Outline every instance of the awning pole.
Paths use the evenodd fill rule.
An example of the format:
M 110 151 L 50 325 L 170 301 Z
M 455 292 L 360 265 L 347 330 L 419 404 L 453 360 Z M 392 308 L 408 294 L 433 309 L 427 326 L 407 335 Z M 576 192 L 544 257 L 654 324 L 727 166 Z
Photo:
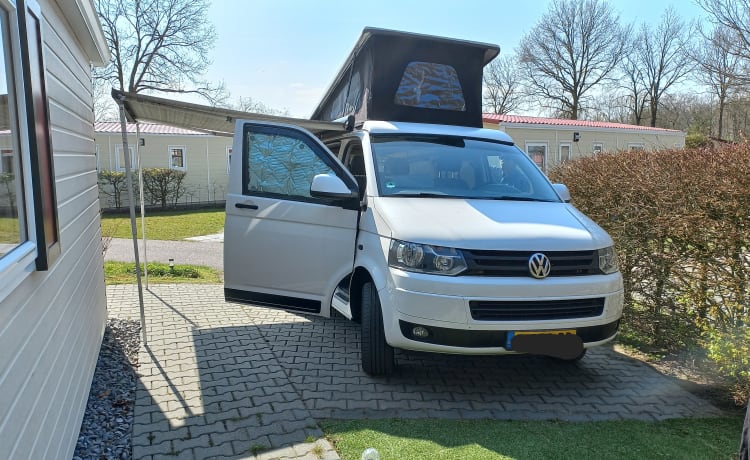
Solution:
M 129 153 L 127 137 L 127 127 L 125 115 L 125 110 L 123 100 L 125 95 L 121 95 L 115 99 L 119 107 L 122 137 L 123 150 L 125 158 L 125 166 L 126 178 L 129 201 L 129 205 L 131 224 L 131 230 L 134 249 L 135 265 L 138 290 L 142 333 L 142 339 L 145 347 L 147 344 L 147 338 L 145 318 L 145 314 L 141 276 L 136 225 L 135 204 L 132 180 L 131 166 L 131 157 Z
M 140 204 L 142 231 L 142 235 L 144 254 L 144 272 L 146 289 L 150 288 L 149 287 L 147 248 L 146 229 L 145 214 L 144 195 L 143 172 L 143 168 L 140 153 L 140 136 L 139 123 L 136 119 L 136 155 L 138 159 L 138 163 L 139 167 L 138 170 L 139 184 Z

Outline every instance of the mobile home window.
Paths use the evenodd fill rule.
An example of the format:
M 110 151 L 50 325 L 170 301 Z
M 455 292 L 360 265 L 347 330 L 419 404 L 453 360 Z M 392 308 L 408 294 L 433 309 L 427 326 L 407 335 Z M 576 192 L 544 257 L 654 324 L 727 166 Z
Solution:
M 19 115 L 15 109 L 15 101 L 16 97 L 13 70 L 12 51 L 10 43 L 10 37 L 9 16 L 7 11 L 0 9 L 0 40 L 2 44 L 3 52 L 0 57 L 0 121 L 2 125 L 0 133 L 0 206 L 0 258 L 4 258 L 28 239 L 25 202 L 24 198 L 27 193 L 22 179 L 28 165 L 23 165 L 20 153 L 20 147 L 19 130 L 17 124 Z
M 186 149 L 185 146 L 169 146 L 169 165 L 170 169 L 181 170 L 186 170 L 185 153 Z
M 600 142 L 595 142 L 592 147 L 592 151 L 594 154 L 598 154 L 602 153 L 604 148 L 604 144 Z
M 562 163 L 572 160 L 572 147 L 570 143 L 562 143 L 559 145 L 558 160 L 561 164 Z
M 642 143 L 631 143 L 627 144 L 628 151 L 643 151 L 644 149 L 644 144 Z
M 116 167 L 119 172 L 125 171 L 125 166 L 126 166 L 124 153 L 122 144 L 119 143 L 115 145 Z M 138 168 L 138 163 L 134 148 L 132 145 L 128 145 L 128 149 L 130 153 L 131 168 L 135 170 L 139 169 Z
M 230 173 L 232 154 L 232 147 L 226 147 L 226 157 L 227 163 L 226 162 L 227 171 L 228 176 Z
M 547 154 L 547 143 L 536 143 L 530 142 L 526 144 L 526 153 L 542 171 L 545 171 Z
M 0 136 L 0 300 L 6 296 L 35 269 L 48 270 L 60 254 L 59 231 L 48 107 L 45 82 L 41 29 L 41 8 L 35 0 L 18 1 L 19 9 L 12 2 L 0 1 Z

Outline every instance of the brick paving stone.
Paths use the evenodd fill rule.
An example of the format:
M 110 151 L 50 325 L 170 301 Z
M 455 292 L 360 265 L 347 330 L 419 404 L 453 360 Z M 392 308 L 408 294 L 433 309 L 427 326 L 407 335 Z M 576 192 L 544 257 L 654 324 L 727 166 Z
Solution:
M 398 370 L 388 378 L 370 378 L 359 369 L 358 326 L 340 318 L 331 319 L 224 302 L 222 285 L 153 285 L 144 295 L 149 346 L 140 349 L 132 450 L 136 458 L 175 454 L 200 458 L 253 456 L 249 450 L 262 444 L 278 453 L 277 458 L 304 458 L 312 454 L 308 443 L 297 443 L 307 436 L 322 437 L 316 421 L 328 418 L 488 418 L 508 420 L 558 419 L 579 421 L 633 419 L 652 420 L 677 417 L 719 415 L 721 411 L 685 390 L 653 369 L 605 347 L 590 350 L 585 360 L 573 365 L 548 359 L 523 356 L 487 357 L 446 356 L 397 351 Z M 139 318 L 137 290 L 132 286 L 108 286 L 109 314 L 116 318 Z M 327 442 L 323 459 L 339 457 Z

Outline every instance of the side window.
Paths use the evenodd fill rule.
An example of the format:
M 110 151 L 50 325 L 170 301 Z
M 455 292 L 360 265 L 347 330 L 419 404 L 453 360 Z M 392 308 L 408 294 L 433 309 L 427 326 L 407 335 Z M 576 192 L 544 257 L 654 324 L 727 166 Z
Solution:
M 247 168 L 244 175 L 243 194 L 247 195 L 258 194 L 281 195 L 286 198 L 305 200 L 311 199 L 310 188 L 314 176 L 321 174 L 334 174 L 334 172 L 316 152 L 317 147 L 295 133 L 273 133 L 247 132 L 244 144 L 243 161 Z
M 26 192 L 22 178 L 24 169 L 29 164 L 23 165 L 19 147 L 19 131 L 17 125 L 17 115 L 14 110 L 16 98 L 12 62 L 8 16 L 4 10 L 0 10 L 0 43 L 3 49 L 0 55 L 0 118 L 2 126 L 2 135 L 0 135 L 0 259 L 28 239 L 25 214 L 26 210 Z
M 559 154 L 558 163 L 564 163 L 570 161 L 572 157 L 571 152 L 571 143 L 559 143 Z
M 547 148 L 547 144 L 539 142 L 526 142 L 526 152 L 528 155 L 541 170 L 545 171 L 546 166 Z
M 55 184 L 55 178 L 44 70 L 41 8 L 35 0 L 19 1 L 17 10 L 14 2 L 0 1 L 0 125 L 0 299 L 30 274 L 29 265 L 34 262 L 37 271 L 48 270 L 61 253 Z
M 185 155 L 186 146 L 169 146 L 169 163 L 170 169 L 173 169 L 182 171 L 186 170 Z
M 627 147 L 629 151 L 644 151 L 645 148 L 643 143 L 629 143 L 628 142 Z
M 125 170 L 126 165 L 124 153 L 121 142 L 115 145 L 116 165 L 117 171 L 121 172 Z M 132 169 L 137 170 L 138 166 L 137 156 L 135 155 L 135 151 L 133 146 L 129 144 L 128 149 L 130 153 L 130 160 Z
M 346 148 L 346 152 L 344 160 L 344 164 L 354 177 L 357 182 L 361 198 L 365 193 L 367 181 L 363 149 L 359 140 L 356 140 L 349 143 Z

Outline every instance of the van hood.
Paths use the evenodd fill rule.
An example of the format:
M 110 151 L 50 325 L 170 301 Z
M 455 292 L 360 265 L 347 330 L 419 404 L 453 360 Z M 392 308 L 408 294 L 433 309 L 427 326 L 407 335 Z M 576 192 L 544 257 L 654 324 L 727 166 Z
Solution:
M 612 240 L 606 232 L 570 204 L 560 203 L 437 198 L 376 197 L 371 202 L 377 222 L 378 232 L 383 236 L 411 242 L 468 249 L 549 251 L 593 250 L 612 245 Z

